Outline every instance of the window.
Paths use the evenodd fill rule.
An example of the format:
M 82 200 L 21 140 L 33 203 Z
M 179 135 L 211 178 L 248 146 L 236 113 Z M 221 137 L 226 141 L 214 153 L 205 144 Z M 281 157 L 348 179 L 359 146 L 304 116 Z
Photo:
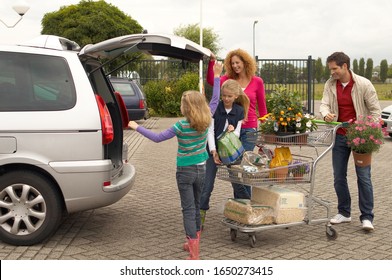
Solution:
M 0 52 L 0 111 L 47 111 L 66 110 L 72 108 L 76 102 L 76 94 L 75 89 L 69 68 L 64 58 L 51 56 L 32 54 Z
M 122 95 L 127 96 L 135 96 L 135 92 L 130 82 L 129 83 L 125 83 L 121 82 L 112 81 L 113 88 Z

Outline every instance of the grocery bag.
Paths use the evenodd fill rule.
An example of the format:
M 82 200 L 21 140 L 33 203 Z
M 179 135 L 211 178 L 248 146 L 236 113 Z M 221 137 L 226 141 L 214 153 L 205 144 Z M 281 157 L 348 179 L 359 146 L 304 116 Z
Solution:
M 226 131 L 219 136 L 217 140 L 218 152 L 220 159 L 224 165 L 228 165 L 233 163 L 240 158 L 244 151 L 245 151 L 243 146 L 239 138 L 232 132 L 228 132 Z

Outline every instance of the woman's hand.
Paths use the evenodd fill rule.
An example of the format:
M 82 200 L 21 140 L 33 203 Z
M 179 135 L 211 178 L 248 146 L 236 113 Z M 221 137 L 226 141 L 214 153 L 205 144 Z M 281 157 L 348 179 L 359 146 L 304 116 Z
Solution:
M 210 61 L 215 61 L 216 60 L 216 56 L 211 52 L 210 59 Z
M 134 121 L 129 121 L 128 126 L 129 127 L 134 130 L 136 130 L 139 125 Z
M 231 132 L 235 130 L 234 126 L 232 125 L 228 125 L 227 130 L 229 132 Z

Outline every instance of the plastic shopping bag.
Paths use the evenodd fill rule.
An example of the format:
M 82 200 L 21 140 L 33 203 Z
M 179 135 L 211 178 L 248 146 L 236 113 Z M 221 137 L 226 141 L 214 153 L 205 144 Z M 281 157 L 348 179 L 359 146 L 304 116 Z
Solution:
M 244 151 L 244 148 L 241 142 L 237 136 L 232 132 L 228 132 L 226 131 L 218 137 L 217 141 L 218 151 L 219 157 L 223 164 L 228 165 L 233 163 L 240 158 Z

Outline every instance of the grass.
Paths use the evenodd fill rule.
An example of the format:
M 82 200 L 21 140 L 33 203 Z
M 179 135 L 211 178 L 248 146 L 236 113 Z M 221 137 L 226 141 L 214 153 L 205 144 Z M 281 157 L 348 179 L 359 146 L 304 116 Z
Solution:
M 392 100 L 392 84 L 387 84 L 377 83 L 373 83 L 374 86 L 378 95 L 379 100 Z M 321 100 L 323 92 L 324 87 L 324 83 L 316 83 L 315 86 L 315 100 Z

